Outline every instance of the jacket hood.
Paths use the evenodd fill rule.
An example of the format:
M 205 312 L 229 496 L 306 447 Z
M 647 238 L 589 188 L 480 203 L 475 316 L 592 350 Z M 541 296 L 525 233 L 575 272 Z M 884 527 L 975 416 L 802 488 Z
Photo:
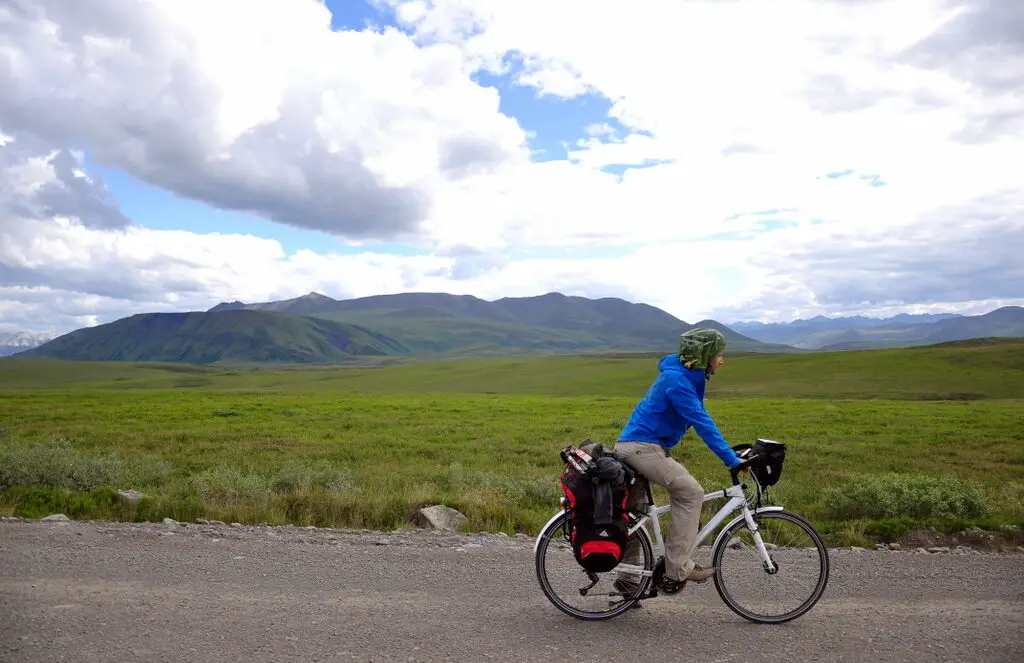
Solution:
M 682 364 L 678 355 L 672 354 L 674 355 L 667 355 L 661 358 L 658 363 L 658 370 L 661 372 L 671 371 L 682 372 L 686 370 Z
M 683 378 L 690 382 L 701 396 L 704 394 L 704 386 L 707 379 L 707 375 L 703 369 L 688 369 L 681 361 L 677 354 L 663 356 L 658 363 L 658 368 L 661 373 L 677 373 Z
M 660 372 L 677 372 L 692 376 L 699 375 L 703 381 L 704 375 L 704 369 L 690 369 L 684 366 L 678 354 L 671 355 L 667 355 L 661 358 L 658 363 L 658 368 Z

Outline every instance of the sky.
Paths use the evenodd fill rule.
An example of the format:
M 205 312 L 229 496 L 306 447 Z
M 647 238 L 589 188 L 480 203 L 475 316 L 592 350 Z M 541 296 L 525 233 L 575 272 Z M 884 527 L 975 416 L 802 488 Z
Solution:
M 7 0 L 0 3 L 0 309 L 0 331 L 65 332 L 144 312 L 204 310 L 222 301 L 264 302 L 317 292 L 340 299 L 410 291 L 467 294 L 490 300 L 556 292 L 649 303 L 691 323 L 701 319 L 783 321 L 804 317 L 935 312 L 983 313 L 1024 299 L 1024 3 L 995 0 L 824 0 L 810 1 L 412 0 Z

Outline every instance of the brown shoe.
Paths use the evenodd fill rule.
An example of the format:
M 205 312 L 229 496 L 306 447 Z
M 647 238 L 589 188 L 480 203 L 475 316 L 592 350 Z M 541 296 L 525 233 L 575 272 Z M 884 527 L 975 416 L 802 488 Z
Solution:
M 693 569 L 684 580 L 702 583 L 714 575 L 716 571 L 716 567 L 704 568 L 696 564 Z

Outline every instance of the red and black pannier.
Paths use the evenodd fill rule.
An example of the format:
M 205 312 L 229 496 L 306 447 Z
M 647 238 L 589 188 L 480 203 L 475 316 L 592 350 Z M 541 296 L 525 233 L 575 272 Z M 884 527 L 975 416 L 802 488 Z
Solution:
M 635 478 L 633 471 L 611 454 L 602 454 L 594 458 L 581 449 L 569 447 L 560 453 L 566 465 L 561 477 L 561 487 L 567 499 L 566 507 L 570 516 L 570 540 L 577 562 L 587 571 L 598 573 L 610 571 L 621 562 L 627 543 L 629 522 L 627 508 L 630 490 Z

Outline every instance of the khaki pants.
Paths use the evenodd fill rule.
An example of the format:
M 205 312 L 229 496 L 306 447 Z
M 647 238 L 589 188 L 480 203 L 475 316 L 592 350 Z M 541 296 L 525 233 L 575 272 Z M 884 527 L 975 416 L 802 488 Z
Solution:
M 680 463 L 667 456 L 667 450 L 656 444 L 641 442 L 618 442 L 614 448 L 614 455 L 644 475 L 650 481 L 665 488 L 670 495 L 671 515 L 669 532 L 665 540 L 665 577 L 674 580 L 683 580 L 694 569 L 694 563 L 691 558 L 695 548 L 704 493 L 702 486 Z M 633 488 L 630 500 L 630 508 L 646 508 L 646 492 L 641 480 Z M 624 562 L 639 563 L 639 545 L 631 539 L 624 554 Z

